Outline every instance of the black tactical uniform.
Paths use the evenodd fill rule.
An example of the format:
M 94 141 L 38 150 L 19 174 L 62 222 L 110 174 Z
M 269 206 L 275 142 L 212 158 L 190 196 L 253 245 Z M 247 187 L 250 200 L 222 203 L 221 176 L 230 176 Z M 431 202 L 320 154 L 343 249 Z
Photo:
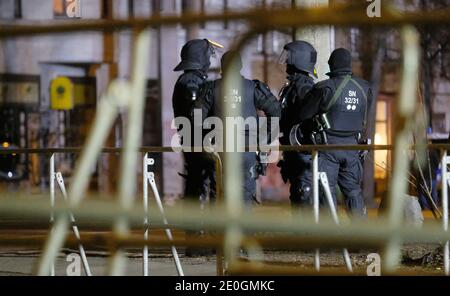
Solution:
M 195 39 L 187 42 L 183 47 L 181 53 L 181 61 L 173 71 L 184 71 L 175 84 L 172 102 L 175 117 L 185 117 L 191 119 L 191 112 L 193 104 L 206 81 L 207 77 L 207 72 L 210 66 L 210 58 L 214 52 L 213 48 L 207 39 Z M 210 198 L 215 198 L 215 163 L 213 158 L 208 153 L 198 152 L 185 152 L 184 155 L 186 175 L 185 189 L 184 193 L 185 197 L 197 199 L 206 197 L 208 185 L 210 190 L 209 194 Z M 192 130 L 191 137 L 192 135 L 191 143 L 193 143 L 193 124 L 191 124 Z
M 280 117 L 280 105 L 278 101 L 265 83 L 257 80 L 250 80 L 245 78 L 238 73 L 242 67 L 242 62 L 240 56 L 236 53 L 236 62 L 232 68 L 234 70 L 232 75 L 238 76 L 239 85 L 228 90 L 224 90 L 224 79 L 219 79 L 208 83 L 205 89 L 209 92 L 199 98 L 195 104 L 195 108 L 201 108 L 204 117 L 215 116 L 221 118 L 225 127 L 225 122 L 224 113 L 222 109 L 224 100 L 228 104 L 234 104 L 234 108 L 238 108 L 237 104 L 240 104 L 240 114 L 244 119 L 252 117 L 258 119 L 257 110 L 262 110 L 267 117 Z M 246 204 L 251 204 L 255 200 L 256 188 L 256 180 L 258 176 L 255 169 L 257 165 L 256 156 L 256 152 L 244 152 L 243 155 L 242 169 L 244 173 L 243 187 L 244 200 Z M 249 136 L 258 137 L 258 130 L 251 130 L 246 124 L 245 129 L 245 137 L 247 145 L 249 145 Z M 232 53 L 228 52 L 223 55 L 221 62 L 222 62 L 222 70 L 229 64 Z M 271 135 L 273 139 L 277 135 Z
M 317 83 L 308 94 L 298 113 L 300 122 L 320 114 L 326 114 L 330 127 L 324 131 L 328 144 L 341 144 L 354 145 L 359 143 L 365 131 L 365 120 L 372 101 L 372 93 L 368 82 L 353 75 L 351 67 L 351 56 L 348 50 L 340 48 L 333 51 L 329 59 L 330 71 L 329 75 L 330 79 Z M 336 202 L 336 186 L 338 184 L 344 196 L 347 209 L 355 216 L 366 216 L 366 210 L 361 189 L 363 170 L 358 151 L 325 151 L 319 153 L 319 170 L 326 172 L 334 199 Z
M 281 92 L 280 96 L 282 107 L 282 112 L 280 124 L 280 128 L 283 135 L 280 139 L 281 145 L 291 145 L 289 137 L 292 127 L 296 124 L 297 114 L 297 106 L 301 104 L 306 95 L 312 88 L 314 84 L 314 80 L 310 75 L 316 75 L 315 68 L 315 64 L 317 60 L 317 53 L 313 46 L 307 42 L 303 41 L 295 41 L 285 45 L 284 49 L 287 56 L 283 57 L 280 62 L 286 63 L 286 69 L 288 82 Z M 311 180 L 312 176 L 311 169 L 311 156 L 309 152 L 289 152 L 283 152 L 283 159 L 279 164 L 284 182 L 290 181 L 290 199 L 293 206 L 309 205 L 311 198 Z M 303 123 L 303 131 L 305 134 L 309 124 Z M 301 144 L 309 144 L 306 141 Z

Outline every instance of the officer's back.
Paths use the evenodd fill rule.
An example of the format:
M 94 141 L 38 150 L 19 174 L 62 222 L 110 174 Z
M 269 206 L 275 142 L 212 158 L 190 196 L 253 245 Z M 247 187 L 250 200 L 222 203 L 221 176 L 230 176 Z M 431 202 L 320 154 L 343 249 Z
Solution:
M 197 108 L 201 108 L 204 117 L 215 116 L 224 119 L 226 114 L 223 108 L 226 103 L 232 110 L 236 109 L 238 113 L 228 114 L 232 116 L 240 116 L 245 119 L 252 118 L 258 118 L 257 110 L 262 110 L 267 117 L 280 117 L 281 110 L 279 102 L 271 92 L 268 86 L 264 83 L 258 80 L 250 80 L 241 75 L 242 61 L 240 55 L 230 50 L 222 56 L 222 70 L 233 77 L 230 85 L 225 85 L 225 79 L 221 78 L 206 83 L 204 90 L 209 93 L 205 95 L 201 95 L 201 97 L 195 104 Z M 249 131 L 250 127 L 246 125 L 244 130 Z M 236 57 L 232 64 L 233 55 Z
M 175 117 L 183 116 L 189 118 L 190 116 L 192 106 L 199 93 L 201 88 L 206 81 L 207 76 L 207 72 L 210 66 L 210 58 L 212 54 L 212 50 L 207 39 L 195 39 L 189 41 L 183 46 L 181 54 L 182 61 L 175 67 L 174 71 L 184 71 L 179 77 L 175 85 L 172 99 L 172 103 Z
M 334 51 L 331 55 L 329 61 L 330 68 L 329 79 L 315 85 L 305 99 L 305 103 L 301 108 L 299 115 L 300 120 L 315 118 L 320 128 L 315 134 L 322 144 L 342 144 L 353 145 L 359 142 L 365 133 L 365 124 L 366 116 L 371 104 L 372 98 L 371 90 L 368 82 L 353 75 L 351 68 L 351 55 L 349 51 L 341 48 Z M 356 216 L 366 216 L 366 210 L 361 188 L 363 169 L 358 151 L 321 151 L 319 155 L 319 170 L 326 173 L 330 190 L 336 202 L 336 186 L 339 186 L 344 196 L 347 210 Z
M 267 85 L 257 80 L 251 80 L 247 79 L 240 74 L 242 66 L 242 60 L 237 52 L 229 51 L 222 56 L 222 69 L 225 75 L 233 75 L 207 83 L 204 88 L 204 92 L 195 103 L 195 107 L 202 109 L 203 118 L 213 116 L 222 118 L 223 126 L 227 128 L 225 115 L 233 118 L 240 117 L 246 121 L 249 120 L 257 124 L 258 115 L 257 110 L 262 110 L 267 117 L 279 117 L 281 112 L 279 102 L 271 92 Z M 243 194 L 244 200 L 248 206 L 255 200 L 256 190 L 256 180 L 257 176 L 255 166 L 257 160 L 255 152 L 246 152 L 242 154 L 242 162 L 240 166 L 243 174 Z M 242 130 L 238 129 L 239 136 L 245 136 L 245 141 L 247 145 L 254 146 L 257 144 L 258 133 L 258 125 L 245 124 Z M 221 130 L 223 137 L 233 134 L 234 139 L 234 131 L 225 131 Z M 232 112 L 228 115 L 223 108 L 225 104 Z M 226 78 L 230 78 L 230 84 L 226 84 Z M 233 149 L 238 148 L 241 152 L 242 146 L 233 147 Z M 210 139 L 212 144 L 214 139 Z
M 201 88 L 205 82 L 207 77 L 203 71 L 199 70 L 185 70 L 179 77 L 175 85 L 174 89 L 172 102 L 173 106 L 174 113 L 174 117 L 178 117 L 181 116 L 189 118 L 192 105 L 196 98 Z
M 329 126 L 326 130 L 329 144 L 336 144 L 340 142 L 354 142 L 353 139 L 358 140 L 364 132 L 367 114 L 372 101 L 372 94 L 370 86 L 368 82 L 354 75 L 351 68 L 351 55 L 346 49 L 336 49 L 330 57 L 329 63 L 331 72 L 327 73 L 330 78 L 316 84 L 308 94 L 298 113 L 298 120 L 303 121 L 310 119 L 319 114 L 326 114 Z
M 233 110 L 239 108 L 239 115 L 245 118 L 252 117 L 256 117 L 257 115 L 254 98 L 255 82 L 240 75 L 235 75 L 233 83 L 227 88 L 225 88 L 225 79 L 218 79 L 212 82 L 212 85 L 215 98 L 222 98 L 222 100 L 215 100 L 213 108 L 213 116 L 224 117 L 225 113 L 223 102 L 230 105 Z

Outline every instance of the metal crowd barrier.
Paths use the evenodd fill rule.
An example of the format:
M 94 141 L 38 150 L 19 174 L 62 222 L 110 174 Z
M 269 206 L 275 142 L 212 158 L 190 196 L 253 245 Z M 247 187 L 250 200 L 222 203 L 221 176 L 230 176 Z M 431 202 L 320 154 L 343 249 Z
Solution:
M 55 207 L 55 182 L 62 182 L 61 188 L 63 196 L 67 203 L 67 195 L 64 183 L 61 174 L 57 172 L 55 162 L 55 154 L 76 153 L 82 153 L 82 147 L 74 147 L 72 148 L 53 148 L 35 149 L 31 148 L 15 149 L 0 149 L 0 154 L 45 154 L 49 155 L 50 179 L 49 187 L 50 191 L 50 204 L 52 209 Z M 148 210 L 148 185 L 150 184 L 159 210 L 164 213 L 163 205 L 154 178 L 154 173 L 148 171 L 148 165 L 154 165 L 154 160 L 148 157 L 148 153 L 163 152 L 174 152 L 172 147 L 142 147 L 138 149 L 143 155 L 142 165 L 143 169 L 142 173 L 143 177 L 143 204 L 144 212 Z M 87 275 L 92 276 L 83 246 L 84 243 L 80 236 L 78 225 L 79 221 L 75 222 L 75 216 L 70 213 L 73 230 L 78 242 L 77 248 L 79 248 L 84 268 Z M 222 163 L 218 153 L 211 153 L 215 159 L 215 163 L 217 182 L 216 181 L 217 203 L 223 202 L 222 179 Z M 216 257 L 217 273 L 220 274 L 223 269 L 222 250 L 218 246 L 216 249 Z M 148 248 L 146 244 L 143 248 L 143 275 L 148 277 Z M 179 275 L 183 275 L 181 264 L 174 244 L 172 247 L 172 253 L 174 257 L 176 267 Z M 173 228 L 166 220 L 164 224 L 158 227 L 166 230 L 166 234 L 170 241 L 174 241 L 170 229 Z M 102 148 L 101 153 L 123 153 L 123 148 Z M 143 218 L 144 220 L 143 224 L 145 228 L 144 237 L 148 241 L 149 222 L 147 217 L 144 213 Z M 54 219 L 54 214 L 51 210 L 50 215 L 50 222 L 53 223 Z M 52 266 L 51 275 L 56 274 Z
M 448 194 L 444 189 L 449 185 L 450 175 L 443 170 L 448 166 L 442 165 L 443 191 L 442 199 L 443 209 L 442 224 L 445 232 L 444 236 L 440 235 L 439 226 L 433 225 L 427 236 L 422 237 L 417 235 L 417 230 L 413 229 L 404 237 L 401 230 L 392 230 L 390 235 L 383 233 L 391 227 L 380 226 L 381 221 L 376 221 L 376 229 L 383 229 L 377 232 L 367 225 L 355 230 L 342 233 L 341 227 L 333 229 L 327 216 L 321 223 L 331 227 L 331 231 L 327 229 L 325 234 L 310 228 L 312 221 L 317 224 L 319 211 L 318 200 L 314 204 L 314 215 L 303 217 L 298 224 L 294 223 L 289 226 L 282 225 L 287 217 L 264 217 L 265 225 L 273 225 L 282 224 L 278 227 L 256 227 L 245 220 L 240 226 L 245 230 L 272 231 L 283 231 L 284 235 L 272 237 L 262 236 L 243 237 L 239 245 L 246 246 L 255 243 L 262 247 L 288 247 L 303 250 L 311 250 L 320 246 L 331 248 L 356 248 L 369 247 L 381 249 L 389 237 L 402 237 L 404 241 L 444 242 L 444 257 L 448 263 L 448 206 Z M 13 201 L 0 199 L 0 215 L 13 216 L 19 213 L 22 217 L 39 218 L 33 223 L 45 228 L 48 224 L 48 218 L 64 213 L 76 217 L 77 221 L 72 226 L 84 227 L 83 221 L 89 221 L 87 225 L 91 231 L 93 223 L 101 228 L 110 226 L 121 210 L 108 208 L 105 212 L 108 223 L 103 216 L 98 223 L 95 215 L 99 216 L 98 209 L 106 209 L 103 204 L 85 201 L 86 207 L 73 208 L 63 207 L 59 209 L 55 204 L 54 193 L 49 207 L 48 203 L 25 201 Z M 179 239 L 169 238 L 138 239 L 126 236 L 103 233 L 96 234 L 84 234 L 82 238 L 68 238 L 65 245 L 79 247 L 80 243 L 86 246 L 114 246 L 110 251 L 123 247 L 167 246 L 172 247 L 177 246 L 212 247 L 216 249 L 216 271 L 219 276 L 225 272 L 221 250 L 224 242 L 224 236 Z M 159 211 L 155 214 L 155 209 L 149 210 L 145 207 L 133 210 L 133 217 L 141 217 L 139 223 L 130 219 L 130 224 L 135 227 L 147 226 L 151 229 L 198 229 L 198 217 L 198 207 L 192 206 L 179 213 L 177 209 L 167 209 L 169 224 L 160 222 L 166 217 Z M 213 153 L 216 160 L 218 209 L 210 213 L 201 213 L 202 228 L 223 231 L 228 223 L 235 219 L 223 217 L 222 166 L 219 154 Z M 231 274 L 255 273 L 264 274 L 317 274 L 317 268 L 303 270 L 296 267 L 277 266 L 272 264 L 262 268 L 261 263 L 254 264 L 237 261 L 226 269 Z M 314 159 L 314 171 L 317 171 L 317 152 L 329 150 L 391 150 L 393 145 L 332 145 L 308 146 L 280 146 L 271 148 L 281 151 L 311 151 Z M 1 149 L 0 154 L 48 154 L 50 162 L 50 169 L 55 172 L 54 153 L 82 153 L 82 148 L 43 148 Z M 0 236 L 0 243 L 5 246 L 12 245 L 41 246 L 46 237 L 20 237 Z M 144 155 L 143 163 L 145 167 L 147 152 L 174 152 L 172 147 L 141 147 L 137 150 Z M 443 152 L 442 162 L 450 160 L 445 151 L 450 148 L 450 144 L 428 144 L 427 149 L 438 149 Z M 101 149 L 102 153 L 123 153 L 123 148 L 106 147 Z M 321 274 L 330 274 L 343 273 L 342 269 L 321 268 Z M 26 227 L 28 225 L 6 224 L 6 228 Z M 419 146 L 411 145 L 406 148 L 414 151 Z M 318 193 L 318 184 L 312 189 Z M 270 273 L 266 268 L 274 268 Z M 143 262 L 149 257 L 144 255 Z M 96 209 L 90 212 L 85 209 Z M 141 222 L 144 216 L 145 223 Z M 350 224 L 343 227 L 352 227 Z M 378 236 L 383 238 L 373 238 Z

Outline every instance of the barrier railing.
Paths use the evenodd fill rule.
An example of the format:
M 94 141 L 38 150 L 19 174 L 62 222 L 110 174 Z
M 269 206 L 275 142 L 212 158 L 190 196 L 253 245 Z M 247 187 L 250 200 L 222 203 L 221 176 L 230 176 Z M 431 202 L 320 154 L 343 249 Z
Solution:
M 401 237 L 401 232 L 391 230 L 394 234 L 383 236 L 383 239 L 374 239 L 373 229 L 365 225 L 359 230 L 345 234 L 340 231 L 331 230 L 324 236 L 319 232 L 315 233 L 313 229 L 308 230 L 312 219 L 316 224 L 319 208 L 317 204 L 314 208 L 314 215 L 310 217 L 304 217 L 300 222 L 301 228 L 296 224 L 287 229 L 282 225 L 276 230 L 271 227 L 264 228 L 258 227 L 258 231 L 281 231 L 290 232 L 300 230 L 295 236 L 289 235 L 270 237 L 260 236 L 244 237 L 239 245 L 246 246 L 255 243 L 262 247 L 288 247 L 303 250 L 310 250 L 319 246 L 325 246 L 329 248 L 343 248 L 347 247 L 356 248 L 369 247 L 381 249 L 384 245 L 383 241 L 392 236 Z M 105 209 L 105 205 L 96 203 L 92 207 L 87 200 L 85 206 L 81 206 L 70 211 L 63 207 L 59 211 L 55 205 L 54 200 L 50 203 L 35 203 L 26 200 L 26 206 L 18 206 L 13 202 L 0 199 L 0 215 L 13 215 L 19 213 L 22 218 L 46 218 L 33 220 L 34 227 L 40 226 L 45 229 L 48 225 L 48 217 L 53 217 L 58 213 L 64 212 L 77 217 L 76 225 L 80 227 L 87 226 L 91 231 L 94 223 L 100 230 L 110 227 L 111 220 L 118 216 L 119 209 Z M 104 244 L 105 246 L 126 247 L 167 246 L 203 246 L 216 248 L 216 271 L 218 275 L 223 274 L 224 270 L 221 248 L 224 241 L 224 236 L 180 239 L 147 238 L 139 239 L 133 237 L 103 233 L 97 234 L 85 234 L 82 238 L 74 239 L 68 238 L 65 245 L 79 247 L 80 242 L 85 246 Z M 139 217 L 153 217 L 145 223 L 130 220 L 130 224 L 134 227 L 141 227 L 145 225 L 151 229 L 198 229 L 198 225 L 187 224 L 184 218 L 199 221 L 198 216 L 202 217 L 202 229 L 224 230 L 226 226 L 226 221 L 231 222 L 232 218 L 223 217 L 223 208 L 207 213 L 198 213 L 198 207 L 193 206 L 183 210 L 181 214 L 173 214 L 178 218 L 172 219 L 172 209 L 167 209 L 167 219 L 170 224 L 160 222 L 165 216 L 153 209 L 146 211 L 146 207 L 133 210 L 134 216 L 138 211 L 143 210 Z M 334 150 L 391 150 L 393 145 L 342 145 L 306 146 L 274 146 L 272 150 L 287 151 L 310 151 L 317 156 L 317 151 Z M 407 236 L 404 241 L 417 241 L 438 242 L 447 241 L 448 213 L 445 212 L 445 204 L 449 202 L 447 195 L 443 189 L 442 203 L 444 212 L 442 219 L 444 233 L 444 240 L 440 235 L 437 224 L 425 239 L 416 235 L 418 230 L 411 230 L 415 235 Z M 70 148 L 41 148 L 0 149 L 0 154 L 18 154 L 22 153 L 37 154 L 47 154 L 51 163 L 55 153 L 80 153 L 83 148 L 74 147 Z M 24 245 L 31 246 L 42 245 L 46 237 L 22 237 L 0 236 L 0 243 L 5 246 L 12 245 Z M 229 273 L 241 274 L 243 271 L 266 274 L 267 269 L 260 267 L 261 263 L 254 265 L 237 261 L 227 269 Z M 223 201 L 221 158 L 217 153 L 213 153 L 216 160 L 217 184 L 217 195 L 219 208 Z M 314 274 L 312 270 L 301 270 L 295 267 L 275 267 L 276 271 L 285 274 Z M 174 152 L 172 147 L 141 147 L 137 150 L 144 155 L 150 152 Z M 450 144 L 427 144 L 426 148 L 431 150 L 436 149 L 443 151 L 450 149 Z M 103 216 L 98 222 L 94 216 L 101 214 L 96 210 L 92 212 L 83 212 L 87 209 L 101 209 L 105 211 L 108 223 Z M 107 147 L 101 149 L 102 153 L 123 153 L 123 148 Z M 278 224 L 284 221 L 287 217 L 263 217 L 272 220 L 263 224 Z M 13 224 L 7 222 L 2 226 L 8 229 L 27 226 L 17 222 Z M 387 228 L 379 226 L 385 222 L 376 221 L 377 228 L 383 233 Z M 444 242 L 444 263 L 448 262 L 447 247 Z M 449 182 L 448 174 L 443 171 L 442 176 L 444 182 Z M 418 149 L 418 145 L 410 145 L 405 149 L 412 150 Z M 246 219 L 241 226 L 246 231 L 248 223 Z M 333 272 L 326 268 L 320 270 L 328 274 Z M 326 217 L 321 223 L 330 224 Z M 442 161 L 446 160 L 446 154 L 443 153 Z M 246 147 L 253 150 L 257 147 Z M 35 209 L 28 212 L 27 208 Z M 0 220 L 1 228 L 4 221 Z M 314 171 L 318 170 L 316 163 Z M 341 273 L 340 269 L 334 271 Z M 85 226 L 84 221 L 89 221 Z M 314 191 L 319 190 L 315 186 Z M 29 223 L 28 219 L 23 223 Z M 309 225 L 305 229 L 305 223 Z M 210 220 L 215 219 L 216 223 Z
M 19 154 L 23 153 L 30 154 L 45 154 L 49 155 L 50 179 L 49 190 L 50 188 L 50 204 L 53 209 L 55 206 L 55 181 L 57 181 L 57 174 L 62 179 L 61 173 L 57 173 L 55 162 L 55 153 L 81 153 L 83 148 L 77 147 L 70 148 L 28 149 L 29 148 L 17 149 L 0 149 L 0 154 Z M 153 173 L 148 171 L 148 166 L 154 164 L 148 156 L 148 153 L 163 152 L 174 152 L 172 147 L 142 147 L 138 150 L 143 154 L 143 169 L 142 173 L 143 177 L 143 200 L 144 212 L 148 207 L 148 186 L 150 183 L 158 207 L 161 212 L 164 213 L 162 202 L 158 192 L 154 178 Z M 222 164 L 219 154 L 215 153 L 211 153 L 215 159 L 215 163 L 217 180 L 216 184 L 217 198 L 217 203 L 221 203 L 223 199 L 222 182 Z M 70 214 L 75 234 L 79 243 L 78 247 L 83 260 L 82 261 L 87 275 L 91 275 L 89 266 L 80 236 L 77 225 L 73 214 Z M 222 256 L 222 250 L 218 247 L 216 250 L 217 274 L 221 274 L 223 269 Z M 148 276 L 148 249 L 145 245 L 143 251 L 143 272 L 144 276 Z M 172 245 L 172 252 L 179 275 L 183 275 L 181 264 L 179 260 L 177 252 Z M 174 228 L 166 220 L 164 224 L 159 227 L 165 229 L 169 240 L 174 240 L 169 229 Z M 123 153 L 123 148 L 103 148 L 101 153 Z M 148 228 L 149 222 L 145 214 L 143 224 L 145 228 L 144 238 L 148 240 Z M 64 199 L 67 199 L 67 194 L 64 185 L 64 181 L 59 180 L 62 184 L 62 192 Z M 53 211 L 49 215 L 51 224 L 55 221 Z M 50 274 L 54 275 L 54 266 Z

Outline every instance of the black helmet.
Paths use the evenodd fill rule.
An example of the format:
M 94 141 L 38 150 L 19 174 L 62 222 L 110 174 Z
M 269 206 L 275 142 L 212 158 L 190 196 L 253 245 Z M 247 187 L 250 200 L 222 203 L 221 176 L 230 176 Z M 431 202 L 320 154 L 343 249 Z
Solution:
M 222 58 L 221 59 L 221 64 L 222 72 L 225 68 L 232 60 L 231 61 L 233 54 L 234 56 L 234 60 L 235 66 L 233 70 L 240 71 L 242 68 L 242 59 L 240 53 L 236 51 L 230 50 L 223 54 Z
M 181 61 L 174 69 L 174 71 L 193 70 L 204 70 L 209 68 L 210 64 L 210 58 L 214 53 L 212 46 L 207 39 L 194 39 L 189 41 L 182 47 L 181 54 Z
M 330 69 L 330 73 L 327 73 L 327 75 L 334 72 L 341 71 L 346 71 L 350 72 L 352 71 L 352 67 L 351 65 L 352 61 L 351 54 L 347 49 L 342 48 L 338 48 L 333 51 L 330 57 L 328 62 Z
M 298 70 L 306 72 L 311 74 L 317 77 L 317 72 L 315 68 L 315 65 L 317 61 L 317 52 L 313 46 L 309 43 L 305 41 L 294 41 L 287 44 L 283 47 L 283 51 L 280 57 L 280 63 L 295 67 Z

